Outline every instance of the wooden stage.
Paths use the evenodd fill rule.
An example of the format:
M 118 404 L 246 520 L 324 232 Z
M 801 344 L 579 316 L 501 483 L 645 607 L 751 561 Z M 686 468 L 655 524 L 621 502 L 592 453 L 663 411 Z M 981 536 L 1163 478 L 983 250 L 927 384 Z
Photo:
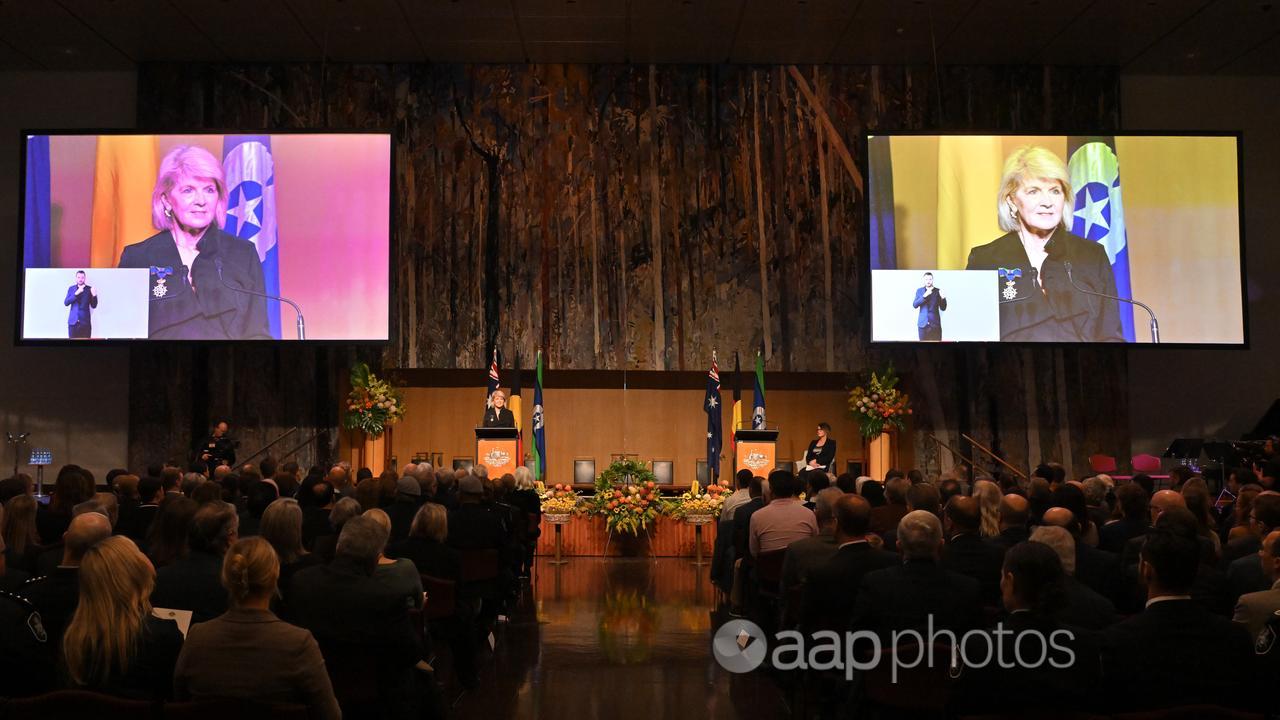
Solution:
M 606 556 L 606 544 L 609 557 L 642 556 L 665 557 L 696 557 L 695 527 L 677 519 L 661 516 L 649 525 L 649 537 L 616 534 L 610 539 L 605 527 L 605 518 L 598 516 L 575 516 L 571 522 L 562 527 L 562 556 Z M 544 521 L 536 552 L 540 555 L 555 556 L 555 526 Z M 710 561 L 717 531 L 717 524 L 713 522 L 702 526 L 702 556 L 705 561 Z

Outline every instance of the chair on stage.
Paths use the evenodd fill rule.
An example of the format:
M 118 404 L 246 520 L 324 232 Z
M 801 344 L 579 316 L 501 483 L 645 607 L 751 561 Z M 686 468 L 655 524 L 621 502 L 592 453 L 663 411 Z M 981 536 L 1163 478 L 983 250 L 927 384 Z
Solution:
M 1099 454 L 1095 454 L 1088 457 L 1091 471 L 1096 474 L 1114 474 L 1117 470 L 1117 462 L 1114 456 Z

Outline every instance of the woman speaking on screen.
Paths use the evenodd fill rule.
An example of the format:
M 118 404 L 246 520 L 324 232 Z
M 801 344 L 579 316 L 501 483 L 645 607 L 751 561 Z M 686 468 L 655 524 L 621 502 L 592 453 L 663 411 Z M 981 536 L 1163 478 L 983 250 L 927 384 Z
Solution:
M 119 268 L 150 268 L 149 337 L 155 339 L 210 340 L 237 339 L 270 339 L 265 298 L 249 293 L 264 293 L 264 275 L 255 245 L 222 231 L 227 209 L 228 193 L 221 164 L 208 151 L 196 146 L 178 146 L 162 159 L 152 201 L 153 224 L 160 232 L 140 242 L 125 247 L 120 258 Z
M 998 270 L 999 277 L 1001 340 L 1006 341 L 1052 342 L 1063 341 L 1092 342 L 1120 342 L 1124 340 L 1116 301 L 1089 294 L 1083 290 L 1112 295 L 1116 294 L 1114 275 L 1104 246 L 1067 232 L 1072 194 L 1067 168 L 1055 154 L 1043 147 L 1025 146 L 1014 151 L 1005 161 L 997 202 L 999 227 L 1007 233 L 970 251 L 966 270 Z

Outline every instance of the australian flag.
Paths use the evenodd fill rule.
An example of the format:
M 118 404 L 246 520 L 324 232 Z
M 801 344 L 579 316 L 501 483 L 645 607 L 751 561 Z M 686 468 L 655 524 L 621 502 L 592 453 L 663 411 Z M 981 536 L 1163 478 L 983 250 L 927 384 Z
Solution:
M 1071 232 L 1078 236 L 1102 244 L 1105 248 L 1112 267 L 1118 296 L 1132 299 L 1126 228 L 1121 193 L 1118 161 L 1113 136 L 1102 137 L 1070 137 L 1068 147 L 1068 171 L 1075 196 Z M 1119 311 L 1124 337 L 1127 342 L 1135 342 L 1133 308 L 1127 303 L 1120 303 Z
M 707 457 L 708 477 L 713 480 L 718 479 L 720 467 L 720 453 L 722 446 L 722 414 L 720 394 L 720 383 L 717 364 L 713 357 L 708 376 L 706 393 L 704 398 L 703 409 L 707 416 Z
M 274 176 L 274 164 L 269 135 L 227 135 L 223 141 L 224 173 L 228 190 L 227 214 L 224 229 L 227 233 L 252 242 L 256 247 L 263 270 L 266 294 L 280 295 L 278 237 Z M 267 313 L 271 336 L 277 339 L 281 339 L 280 310 L 279 301 L 267 300 Z
M 500 380 L 497 349 L 495 345 L 492 352 L 492 359 L 488 374 L 486 401 L 486 409 L 491 408 L 493 394 L 500 386 Z

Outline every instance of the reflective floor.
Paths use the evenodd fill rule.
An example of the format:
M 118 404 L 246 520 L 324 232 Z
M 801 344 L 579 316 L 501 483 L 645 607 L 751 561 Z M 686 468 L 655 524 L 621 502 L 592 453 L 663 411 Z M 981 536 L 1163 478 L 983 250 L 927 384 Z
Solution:
M 669 558 L 650 559 L 575 557 L 559 567 L 540 557 L 533 585 L 504 629 L 493 657 L 483 663 L 479 687 L 456 700 L 455 718 L 560 718 L 568 720 L 616 719 L 673 720 L 687 718 L 775 718 L 785 715 L 780 694 L 772 682 L 759 672 L 738 676 L 723 670 L 711 655 L 711 633 L 728 618 L 713 614 L 716 594 L 707 577 L 707 567 L 696 568 L 691 559 Z

